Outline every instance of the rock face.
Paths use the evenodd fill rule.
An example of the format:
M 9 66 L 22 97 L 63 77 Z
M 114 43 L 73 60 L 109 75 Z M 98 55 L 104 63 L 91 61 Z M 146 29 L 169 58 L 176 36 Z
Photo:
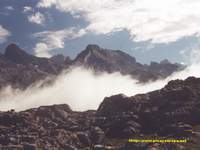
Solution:
M 119 50 L 109 50 L 100 48 L 98 45 L 88 45 L 85 50 L 80 53 L 76 58 L 74 61 L 75 66 L 76 65 L 82 65 L 87 68 L 90 68 L 98 72 L 101 71 L 105 71 L 110 73 L 118 71 L 119 72 L 126 75 L 128 74 L 133 76 L 134 78 L 138 78 L 139 80 L 144 82 L 150 80 L 155 80 L 159 78 L 164 78 L 170 75 L 174 72 L 177 71 L 183 68 L 178 64 L 173 64 L 166 60 L 161 61 L 161 63 L 151 63 L 151 65 L 143 65 L 137 62 L 135 58 Z
M 72 60 L 68 57 L 66 57 L 60 54 L 53 56 L 49 59 L 51 60 L 53 64 L 60 65 L 66 64 L 64 63 L 70 64 Z
M 4 55 L 0 55 L 0 88 L 4 87 L 8 85 L 12 85 L 13 87 L 20 88 L 24 88 L 32 84 L 40 79 L 42 79 L 46 78 L 47 74 L 48 73 L 43 72 L 40 70 L 36 68 L 29 65 L 25 65 L 19 64 L 14 63 L 6 58 Z
M 61 68 L 56 68 L 56 65 L 57 63 L 55 59 L 56 59 L 56 56 L 51 59 L 46 58 L 42 58 L 31 55 L 27 53 L 23 50 L 18 47 L 18 46 L 14 44 L 10 44 L 6 49 L 5 54 L 4 54 L 6 58 L 14 63 L 19 64 L 25 65 L 29 65 L 39 69 L 44 72 L 51 73 L 51 74 L 55 74 L 59 72 Z M 59 64 L 61 65 L 64 64 L 64 60 L 63 62 Z M 64 57 L 63 59 L 65 59 Z
M 198 78 L 190 77 L 184 81 L 180 80 L 170 81 L 163 89 L 145 94 L 141 94 L 127 98 L 125 95 L 117 95 L 105 98 L 99 107 L 97 111 L 75 112 L 71 110 L 69 106 L 64 104 L 62 105 L 44 106 L 20 112 L 16 112 L 12 110 L 7 112 L 0 112 L 0 149 L 42 149 L 46 150 L 51 149 L 67 150 L 86 149 L 97 150 L 101 149 L 106 150 L 134 150 L 132 149 L 143 150 L 145 149 L 150 150 L 159 149 L 172 150 L 185 150 L 192 149 L 196 150 L 200 149 L 200 121 L 199 117 L 200 113 L 200 79 Z M 188 143 L 128 143 L 128 138 L 143 139 L 187 139 Z
M 121 70 L 123 72 L 123 71 L 128 69 L 127 66 L 133 65 L 137 66 L 136 61 L 134 57 L 132 57 L 125 53 L 120 51 L 111 51 L 104 49 L 103 49 L 96 45 L 88 45 L 86 49 L 83 51 L 76 57 L 75 62 L 78 64 L 83 64 L 87 67 L 92 67 L 92 68 L 100 71 L 104 71 L 113 72 L 113 70 L 117 70 L 120 71 L 120 70 L 120 69 L 124 68 L 124 70 Z
M 97 114 L 104 117 L 115 116 L 125 113 L 134 113 L 137 117 L 137 122 L 143 127 L 142 131 L 145 133 L 151 133 L 149 132 L 155 133 L 155 131 L 160 135 L 164 129 L 166 125 L 172 124 L 176 124 L 180 122 L 184 122 L 185 124 L 189 124 L 193 125 L 196 124 L 200 124 L 200 121 L 198 116 L 200 113 L 200 107 L 199 109 L 200 100 L 199 102 L 200 96 L 200 79 L 195 78 L 191 77 L 184 81 L 178 80 L 169 82 L 163 89 L 145 94 L 142 94 L 131 97 L 127 97 L 122 95 L 116 95 L 105 99 L 98 109 Z M 167 134 L 174 134 L 172 133 L 168 133 L 164 132 Z

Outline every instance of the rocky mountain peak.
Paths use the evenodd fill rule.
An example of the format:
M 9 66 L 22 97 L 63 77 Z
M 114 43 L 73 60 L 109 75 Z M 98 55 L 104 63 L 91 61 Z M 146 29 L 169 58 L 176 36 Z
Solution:
M 161 61 L 160 64 L 171 64 L 171 62 L 167 59 L 165 59 Z
M 97 50 L 101 50 L 101 48 L 97 45 L 93 44 L 89 44 L 86 48 L 86 50 L 91 51 Z
M 11 61 L 17 63 L 25 63 L 29 60 L 31 59 L 31 55 L 30 55 L 20 48 L 15 44 L 11 44 L 9 45 L 8 45 L 4 54 L 5 57 Z
M 20 49 L 19 46 L 13 43 L 12 43 L 8 45 L 6 49 L 6 51 L 9 50 L 19 50 Z
M 55 55 L 50 58 L 50 60 L 54 63 L 58 65 L 63 64 L 65 62 L 66 58 L 64 55 L 60 54 L 56 55 Z
M 74 59 L 75 64 L 80 64 L 89 68 L 91 68 L 98 71 L 102 71 L 111 72 L 123 70 L 122 67 L 128 68 L 130 65 L 135 65 L 136 61 L 135 58 L 121 51 L 117 50 L 110 50 L 101 48 L 97 45 L 88 45 L 84 51 L 83 51 L 79 54 L 78 55 L 75 60 Z

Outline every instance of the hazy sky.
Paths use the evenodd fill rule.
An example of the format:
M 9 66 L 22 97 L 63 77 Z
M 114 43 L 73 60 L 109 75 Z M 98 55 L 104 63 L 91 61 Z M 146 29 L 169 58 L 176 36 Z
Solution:
M 0 49 L 2 53 L 9 43 L 13 42 L 18 44 L 30 53 L 40 56 L 50 57 L 55 54 L 62 53 L 73 58 L 75 56 L 89 44 L 97 44 L 104 48 L 113 49 L 119 49 L 124 51 L 135 57 L 139 62 L 148 63 L 152 60 L 159 61 L 166 58 L 174 62 L 186 62 L 190 55 L 190 51 L 194 49 L 197 51 L 199 49 L 200 17 L 200 0 L 135 0 L 0 0 Z

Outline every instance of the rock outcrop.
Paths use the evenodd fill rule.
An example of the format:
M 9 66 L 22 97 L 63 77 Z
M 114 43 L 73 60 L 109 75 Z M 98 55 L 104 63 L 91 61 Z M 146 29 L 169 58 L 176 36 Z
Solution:
M 200 149 L 200 121 L 199 117 L 200 113 L 200 79 L 198 78 L 190 77 L 184 81 L 178 80 L 170 81 L 163 89 L 144 94 L 141 94 L 130 97 L 121 94 L 105 98 L 97 110 L 91 110 L 83 112 L 76 112 L 71 110 L 69 106 L 65 104 L 61 105 L 45 106 L 35 108 L 20 112 L 16 112 L 13 110 L 6 112 L 0 112 L 0 149 L 52 149 L 75 150 L 79 149 L 98 150 L 134 150 L 132 149 L 143 150 L 145 149 L 150 150 L 159 149 L 172 150 L 185 150 L 192 149 L 196 150 Z M 141 139 L 187 139 L 187 143 L 128 143 L 128 138 Z

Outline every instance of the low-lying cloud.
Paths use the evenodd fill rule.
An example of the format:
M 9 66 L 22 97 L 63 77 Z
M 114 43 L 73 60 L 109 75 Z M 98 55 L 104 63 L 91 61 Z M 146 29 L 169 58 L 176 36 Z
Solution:
M 85 69 L 81 68 L 75 68 L 70 71 L 64 72 L 58 76 L 55 82 L 51 85 L 43 87 L 36 86 L 28 88 L 24 91 L 19 90 L 8 87 L 1 91 L 0 102 L 0 110 L 5 110 L 14 109 L 18 111 L 40 106 L 45 105 L 61 104 L 65 103 L 70 105 L 73 110 L 82 111 L 90 109 L 97 109 L 100 103 L 103 101 L 104 97 L 122 93 L 128 96 L 132 96 L 140 93 L 144 93 L 162 88 L 169 81 L 173 79 L 184 79 L 192 75 L 200 78 L 200 70 L 198 71 L 200 64 L 196 63 L 187 68 L 183 71 L 175 73 L 166 79 L 164 80 L 159 80 L 154 82 L 150 82 L 145 84 L 138 84 L 138 80 L 134 80 L 129 76 L 124 76 L 119 73 L 111 73 L 113 74 L 104 73 L 97 75 L 90 70 Z

